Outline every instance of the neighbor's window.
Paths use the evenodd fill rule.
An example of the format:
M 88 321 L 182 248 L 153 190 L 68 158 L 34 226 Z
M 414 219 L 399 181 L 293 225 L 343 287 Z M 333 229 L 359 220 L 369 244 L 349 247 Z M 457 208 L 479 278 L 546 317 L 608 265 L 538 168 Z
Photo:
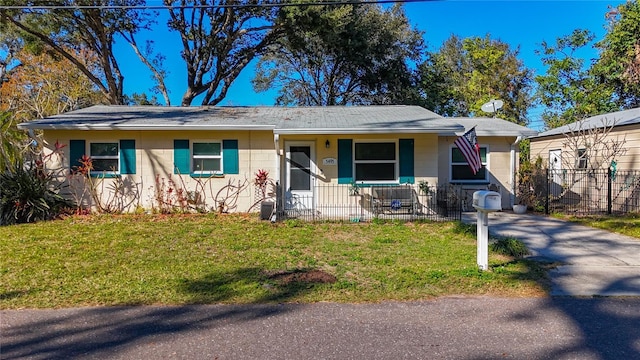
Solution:
M 355 181 L 397 181 L 398 177 L 397 172 L 398 165 L 397 146 L 395 142 L 356 142 L 354 155 L 355 177 Z
M 119 173 L 119 146 L 118 142 L 106 142 L 104 143 L 90 143 L 90 157 L 92 160 L 92 167 L 93 165 L 92 173 Z
M 579 149 L 577 150 L 576 163 L 576 169 L 587 169 L 588 163 L 588 159 L 587 150 L 585 149 Z
M 192 154 L 193 164 L 192 169 L 193 173 L 202 174 L 222 173 L 222 142 L 194 142 Z
M 486 168 L 487 160 L 487 147 L 480 147 L 480 156 L 482 164 L 482 168 L 474 175 L 463 154 L 457 147 L 451 147 L 451 164 L 450 168 L 451 174 L 451 182 L 484 182 L 488 181 Z

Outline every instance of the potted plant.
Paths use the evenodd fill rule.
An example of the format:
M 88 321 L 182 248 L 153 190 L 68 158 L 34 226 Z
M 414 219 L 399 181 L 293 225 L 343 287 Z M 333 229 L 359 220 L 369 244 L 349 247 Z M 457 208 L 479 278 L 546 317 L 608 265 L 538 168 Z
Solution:
M 536 160 L 535 164 L 528 162 L 521 164 L 518 174 L 517 194 L 513 208 L 514 213 L 519 214 L 523 214 L 530 208 L 535 209 L 538 202 L 539 201 L 536 195 L 536 188 L 540 187 L 536 185 L 541 181 L 545 181 L 545 177 L 540 176 L 542 169 L 540 160 Z
M 420 193 L 421 194 L 425 196 L 429 195 L 431 194 L 433 190 L 431 188 L 428 183 L 428 181 L 422 180 L 420 182 L 419 180 L 418 186 Z
M 356 182 L 352 180 L 350 183 L 350 185 L 348 191 L 349 196 L 358 196 L 360 190 Z
M 520 199 L 519 201 L 518 197 L 516 200 L 517 200 L 515 204 L 513 206 L 513 212 L 517 214 L 522 214 L 526 213 L 527 209 L 527 205 L 522 203 Z

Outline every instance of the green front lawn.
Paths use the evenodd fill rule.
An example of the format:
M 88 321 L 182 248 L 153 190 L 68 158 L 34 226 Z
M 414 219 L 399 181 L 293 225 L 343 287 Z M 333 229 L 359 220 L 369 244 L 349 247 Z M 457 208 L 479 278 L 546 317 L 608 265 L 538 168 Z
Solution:
M 588 226 L 597 228 L 633 237 L 640 239 L 640 214 L 632 213 L 633 214 L 619 215 L 577 217 L 557 214 L 556 217 L 560 218 Z
M 0 308 L 39 308 L 96 305 L 214 303 L 313 302 L 321 301 L 358 302 L 425 299 L 449 295 L 541 296 L 546 293 L 545 272 L 535 263 L 490 253 L 490 271 L 481 272 L 477 269 L 474 227 L 455 222 L 443 223 L 328 223 L 312 224 L 295 221 L 272 224 L 247 215 L 122 215 L 109 216 L 72 217 L 58 221 L 0 227 L 2 258 L 0 262 Z

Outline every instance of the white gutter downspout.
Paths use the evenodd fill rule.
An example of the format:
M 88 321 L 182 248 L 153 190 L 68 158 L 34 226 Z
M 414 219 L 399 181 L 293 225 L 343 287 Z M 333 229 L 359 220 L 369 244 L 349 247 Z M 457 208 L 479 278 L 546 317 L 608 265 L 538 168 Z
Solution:
M 280 155 L 279 138 L 279 134 L 275 133 L 277 134 L 274 134 L 274 144 L 276 153 L 276 157 L 275 159 L 276 161 L 275 166 L 276 172 L 275 177 L 275 181 L 279 183 L 280 181 L 281 176 L 280 171 Z
M 515 203 L 516 183 L 516 162 L 515 147 L 523 140 L 523 136 L 518 136 L 515 141 L 510 147 L 510 154 L 511 158 L 510 165 L 510 176 L 511 186 L 510 203 L 512 207 Z
M 275 162 L 275 173 L 276 195 L 276 199 L 273 212 L 270 220 L 274 223 L 277 219 L 277 214 L 280 209 L 278 208 L 280 204 L 279 203 L 281 199 L 279 198 L 281 195 L 278 190 L 281 189 L 282 184 L 281 183 L 281 156 L 279 142 L 279 134 L 274 133 L 274 145 L 276 153 Z

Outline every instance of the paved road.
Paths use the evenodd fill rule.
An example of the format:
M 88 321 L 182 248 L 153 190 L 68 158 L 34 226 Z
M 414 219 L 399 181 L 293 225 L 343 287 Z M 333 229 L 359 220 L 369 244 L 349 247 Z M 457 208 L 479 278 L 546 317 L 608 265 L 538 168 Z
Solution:
M 640 359 L 640 298 L 579 298 L 560 297 L 529 299 L 475 298 L 444 298 L 424 302 L 365 304 L 360 305 L 324 303 L 306 305 L 198 306 L 174 307 L 109 307 L 51 310 L 1 311 L 2 333 L 0 353 L 2 359 L 427 359 L 481 360 L 486 359 Z
M 489 234 L 494 235 L 521 239 L 531 251 L 531 256 L 539 260 L 556 262 L 559 266 L 549 274 L 553 284 L 551 295 L 558 296 L 640 296 L 640 239 L 620 235 L 548 217 L 531 214 L 519 215 L 507 212 L 489 213 Z M 475 213 L 465 213 L 462 220 L 469 223 L 476 223 Z

